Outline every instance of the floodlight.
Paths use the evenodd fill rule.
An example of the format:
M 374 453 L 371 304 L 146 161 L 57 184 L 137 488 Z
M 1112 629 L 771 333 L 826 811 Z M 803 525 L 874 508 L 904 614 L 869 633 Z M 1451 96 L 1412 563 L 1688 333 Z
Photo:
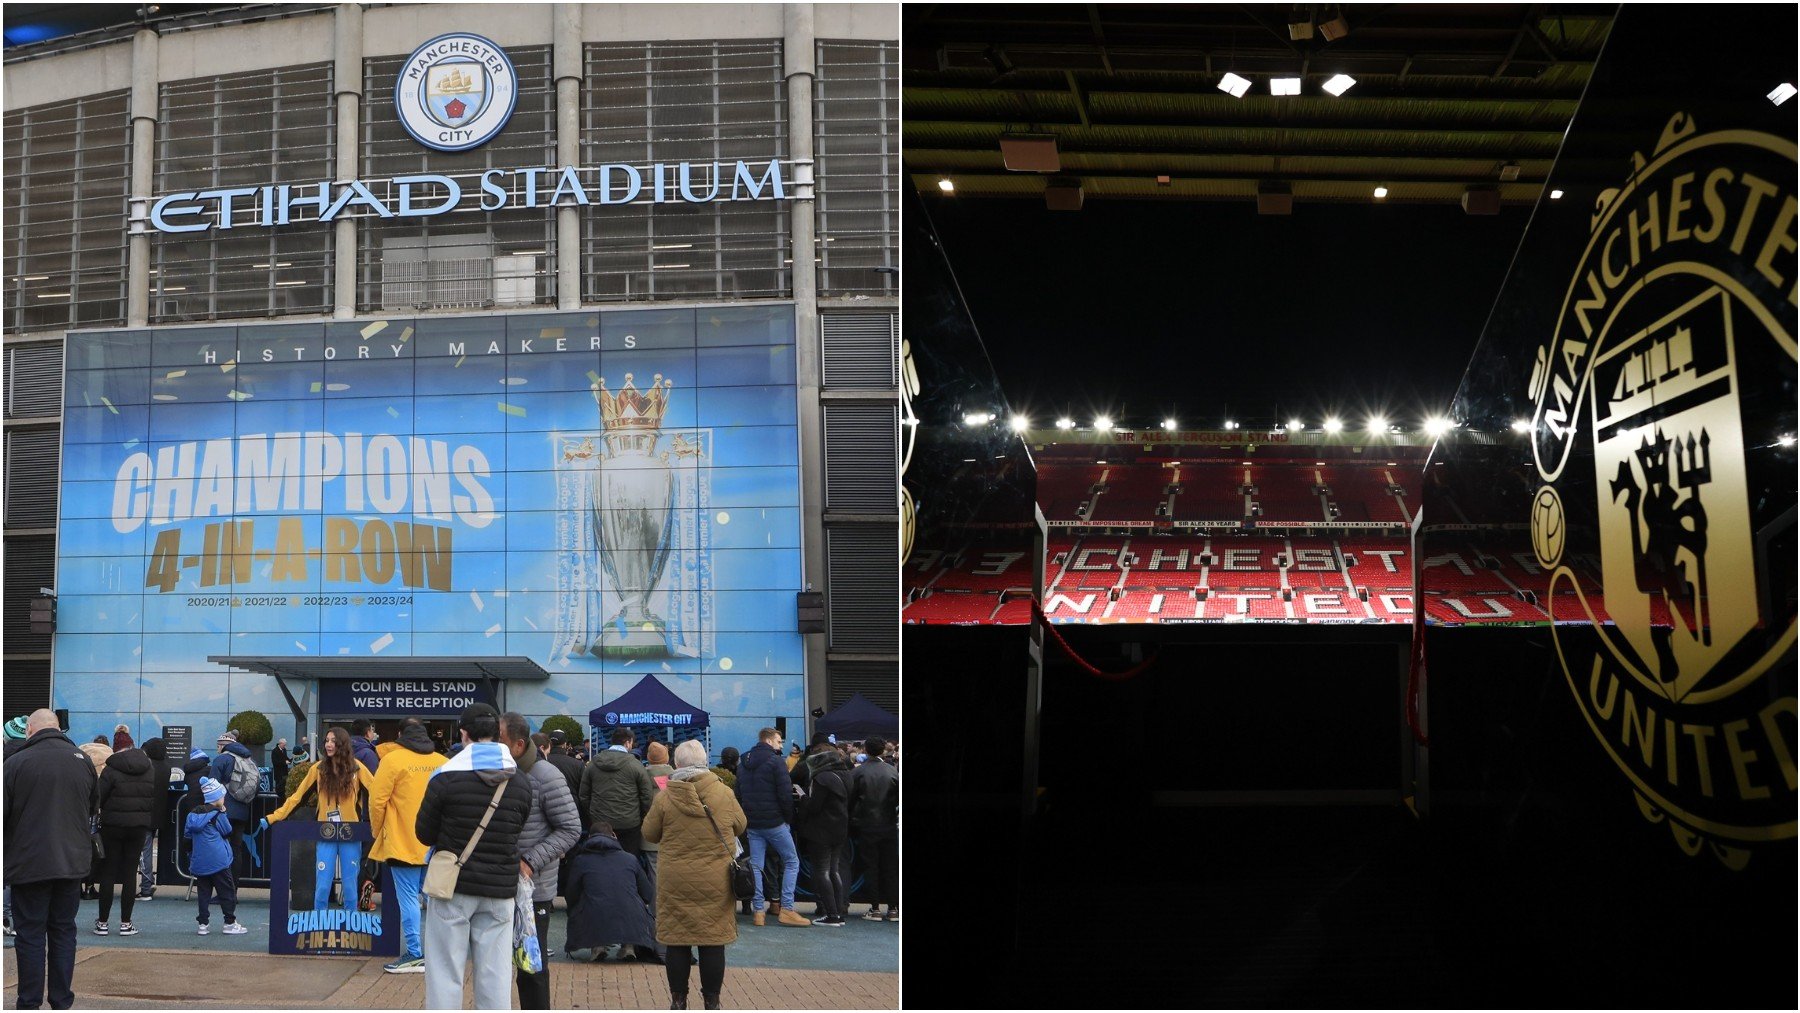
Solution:
M 1561 199 L 1564 195 L 1564 191 L 1560 189 L 1553 189 L 1550 194 L 1550 199 L 1555 200 Z
M 1374 191 L 1374 197 L 1377 199 L 1383 199 L 1387 197 L 1390 191 L 1384 186 L 1377 186 Z
M 1800 93 L 1792 83 L 1782 83 L 1769 93 L 1767 97 L 1778 107 L 1798 93 Z
M 1302 79 L 1298 77 L 1284 77 L 1282 78 L 1271 78 L 1270 83 L 1271 94 L 1275 96 L 1296 96 L 1301 93 Z
M 1293 419 L 1288 421 L 1286 425 L 1287 430 L 1291 432 L 1297 432 L 1303 430 L 1303 424 L 1301 420 L 1297 419 Z
M 963 421 L 966 426 L 974 427 L 985 425 L 992 421 L 994 417 L 991 413 L 979 412 L 966 413 L 963 417 Z
M 1785 434 L 1778 437 L 1777 441 L 1780 446 L 1787 447 L 1795 446 L 1796 438 L 1793 434 Z
M 947 193 L 954 191 L 954 183 L 948 178 L 941 178 L 937 184 L 940 190 Z
M 1017 432 L 1024 432 L 1030 428 L 1029 419 L 1021 415 L 1016 415 L 1011 418 L 1010 423 L 1012 431 Z
M 1227 72 L 1218 83 L 1219 90 L 1227 92 L 1236 98 L 1241 98 L 1245 95 L 1252 85 L 1251 81 L 1234 73 Z
M 1069 430 L 1073 428 L 1074 424 L 1073 420 L 1067 417 L 1063 417 L 1058 419 L 1055 424 L 1059 430 Z
M 1441 417 L 1434 417 L 1427 420 L 1424 427 L 1427 434 L 1434 437 L 1442 436 L 1452 428 L 1452 424 L 1447 420 Z
M 1519 419 L 1512 422 L 1510 427 L 1514 433 L 1524 434 L 1532 431 L 1532 425 L 1529 420 Z
M 1367 430 L 1372 434 L 1380 434 L 1386 432 L 1388 428 L 1388 422 L 1384 417 L 1378 416 L 1370 418 L 1367 423 Z
M 1162 424 L 1163 428 L 1168 431 L 1175 431 L 1178 427 L 1177 420 L 1170 418 L 1164 420 Z
M 1340 96 L 1357 84 L 1355 79 L 1345 74 L 1336 74 L 1322 85 L 1323 90 L 1334 96 Z
M 1324 431 L 1328 433 L 1336 433 L 1341 431 L 1343 427 L 1343 423 L 1338 419 L 1334 417 L 1326 419 L 1323 425 Z
M 1100 416 L 1095 419 L 1094 426 L 1095 430 L 1101 432 L 1107 432 L 1113 430 L 1113 422 L 1111 418 L 1104 416 Z

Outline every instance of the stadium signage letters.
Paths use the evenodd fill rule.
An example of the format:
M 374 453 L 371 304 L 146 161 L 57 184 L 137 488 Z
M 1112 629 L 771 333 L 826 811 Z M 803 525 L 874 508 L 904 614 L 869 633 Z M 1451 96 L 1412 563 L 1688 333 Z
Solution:
M 729 201 L 779 201 L 801 196 L 781 159 L 761 161 L 656 163 L 652 165 L 608 164 L 592 167 L 490 169 L 470 177 L 425 173 L 370 180 L 267 185 L 180 192 L 159 197 L 142 213 L 150 231 L 173 234 L 330 222 L 342 217 L 367 217 L 384 219 L 429 218 L 447 214 L 557 207 L 588 207 L 633 204 L 705 204 Z M 134 208 L 132 232 L 146 232 Z
M 320 713 L 361 714 L 401 713 L 419 715 L 455 714 L 476 703 L 493 703 L 492 698 L 476 680 L 414 680 L 359 679 L 355 680 L 319 680 Z
M 693 722 L 693 713 L 655 712 L 628 712 L 620 713 L 608 712 L 605 716 L 608 725 L 627 724 L 678 725 L 687 725 Z
M 1702 131 L 1690 116 L 1677 112 L 1624 186 L 1601 194 L 1550 342 L 1538 347 L 1526 390 L 1536 406 L 1533 449 L 1540 486 L 1530 513 L 1532 548 L 1544 572 L 1556 651 L 1575 701 L 1601 748 L 1629 783 L 1638 812 L 1651 824 L 1664 824 L 1684 854 L 1708 853 L 1729 870 L 1746 868 L 1758 844 L 1795 838 L 1794 599 L 1756 590 L 1792 577 L 1791 550 L 1781 536 L 1794 503 L 1790 453 L 1777 449 L 1778 414 L 1763 411 L 1772 398 L 1790 404 L 1796 353 L 1796 150 L 1793 140 L 1748 130 Z M 1572 528 L 1598 540 L 1599 572 L 1570 547 Z

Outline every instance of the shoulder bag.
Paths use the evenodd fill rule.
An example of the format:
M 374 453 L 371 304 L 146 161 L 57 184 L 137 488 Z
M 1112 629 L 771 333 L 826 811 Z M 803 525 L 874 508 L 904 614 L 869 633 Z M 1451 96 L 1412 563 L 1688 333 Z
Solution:
M 428 862 L 421 892 L 429 897 L 446 900 L 453 898 L 461 868 L 471 855 L 484 833 L 494 813 L 509 782 L 504 780 L 497 788 L 478 826 L 465 847 L 458 856 L 441 850 L 434 850 Z
M 747 856 L 740 854 L 734 856 L 730 845 L 715 820 L 709 806 L 702 803 L 702 808 L 726 852 L 729 865 L 729 882 L 735 899 L 744 900 L 753 898 L 755 893 L 755 873 L 749 863 Z

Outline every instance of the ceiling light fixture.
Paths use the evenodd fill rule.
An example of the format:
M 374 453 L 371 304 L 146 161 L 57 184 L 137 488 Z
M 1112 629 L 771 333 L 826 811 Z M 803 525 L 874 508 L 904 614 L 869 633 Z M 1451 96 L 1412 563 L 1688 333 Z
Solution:
M 1550 199 L 1555 200 L 1561 199 L 1564 195 L 1564 191 L 1560 189 L 1553 189 L 1550 193 Z
M 1340 73 L 1327 80 L 1322 86 L 1323 90 L 1335 97 L 1340 97 L 1357 83 L 1355 79 L 1345 74 Z
M 1374 197 L 1377 199 L 1384 199 L 1388 196 L 1389 192 L 1388 188 L 1384 186 L 1377 186 L 1374 190 Z
M 1279 96 L 1296 96 L 1301 93 L 1302 79 L 1298 77 L 1280 77 L 1270 79 L 1270 90 L 1272 95 Z
M 940 191 L 948 193 L 954 191 L 954 183 L 948 178 L 941 178 L 937 184 Z
M 1232 72 L 1227 72 L 1218 83 L 1219 90 L 1227 92 L 1235 98 L 1241 98 L 1245 95 L 1252 85 L 1251 81 Z
M 1800 92 L 1792 83 L 1782 83 L 1770 92 L 1767 97 L 1775 105 L 1780 106 Z

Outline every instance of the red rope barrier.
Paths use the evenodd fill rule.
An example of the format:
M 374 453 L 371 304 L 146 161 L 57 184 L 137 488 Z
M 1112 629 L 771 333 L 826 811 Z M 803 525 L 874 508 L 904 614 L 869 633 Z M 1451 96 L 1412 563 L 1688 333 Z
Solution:
M 1134 677 L 1154 665 L 1157 659 L 1154 655 L 1142 662 L 1126 670 L 1119 672 L 1106 672 L 1081 657 L 1063 637 L 1055 624 L 1050 623 L 1039 602 L 1034 596 L 1031 600 L 1033 613 L 1042 621 L 1050 637 L 1067 656 L 1091 676 L 1110 681 L 1124 681 Z

